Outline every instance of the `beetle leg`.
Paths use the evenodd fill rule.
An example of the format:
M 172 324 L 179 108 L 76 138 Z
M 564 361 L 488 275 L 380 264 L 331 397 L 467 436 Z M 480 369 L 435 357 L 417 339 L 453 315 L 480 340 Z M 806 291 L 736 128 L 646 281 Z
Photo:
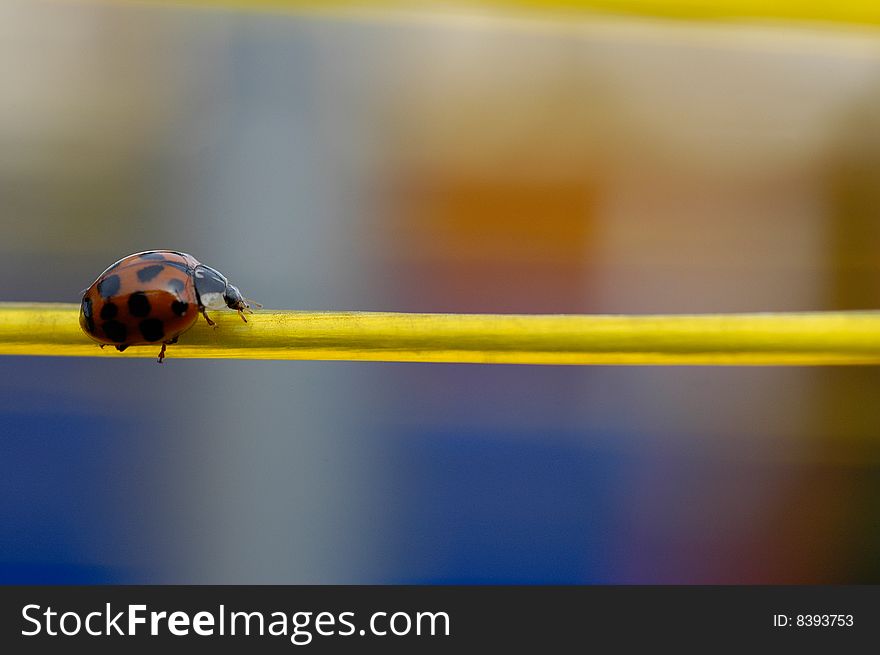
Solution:
M 158 357 L 157 362 L 161 364 L 162 363 L 165 356 L 166 348 L 166 343 L 162 343 L 161 349 L 159 354 Z
M 201 313 L 204 317 L 209 326 L 216 328 L 216 324 L 213 320 L 209 318 L 205 309 L 201 307 L 200 311 Z

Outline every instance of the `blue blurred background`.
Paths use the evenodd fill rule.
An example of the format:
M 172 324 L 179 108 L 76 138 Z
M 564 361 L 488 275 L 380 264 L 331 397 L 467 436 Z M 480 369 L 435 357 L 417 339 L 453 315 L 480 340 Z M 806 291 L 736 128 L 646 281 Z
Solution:
M 149 6 L 9 0 L 0 11 L 0 300 L 71 301 L 109 264 L 130 252 L 153 248 L 180 249 L 221 270 L 248 295 L 275 309 L 528 313 L 778 311 L 877 308 L 880 297 L 880 39 L 877 32 L 774 24 L 693 24 L 635 19 L 531 20 L 449 14 L 428 19 L 392 14 L 360 18 Z M 549 367 L 363 363 L 175 360 L 172 348 L 163 367 L 146 360 L 0 357 L 0 583 L 879 583 L 880 373 L 876 368 Z

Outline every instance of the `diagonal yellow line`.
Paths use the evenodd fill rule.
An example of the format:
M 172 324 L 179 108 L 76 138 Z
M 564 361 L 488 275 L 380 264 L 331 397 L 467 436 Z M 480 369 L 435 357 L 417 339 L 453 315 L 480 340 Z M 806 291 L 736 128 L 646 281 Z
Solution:
M 292 359 L 535 364 L 668 365 L 777 365 L 880 364 L 880 311 L 853 312 L 687 315 L 480 315 L 365 312 L 314 312 L 261 310 L 245 324 L 233 312 L 213 312 L 218 328 L 213 330 L 201 320 L 168 349 L 168 358 Z M 101 349 L 85 336 L 78 324 L 77 304 L 0 303 L 0 355 L 98 356 L 105 357 L 157 357 L 159 346 L 137 346 L 120 353 L 112 348 Z

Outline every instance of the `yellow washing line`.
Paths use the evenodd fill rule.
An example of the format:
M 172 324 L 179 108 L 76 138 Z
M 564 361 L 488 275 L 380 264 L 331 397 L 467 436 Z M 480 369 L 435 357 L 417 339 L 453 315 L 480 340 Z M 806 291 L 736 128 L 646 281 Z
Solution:
M 828 22 L 868 25 L 880 25 L 880 3 L 875 0 L 758 0 L 466 0 L 423 0 L 417 3 L 410 0 L 108 0 L 120 4 L 178 5 L 217 8 L 232 8 L 254 11 L 266 10 L 305 13 L 335 14 L 340 16 L 367 17 L 391 13 L 410 15 L 453 15 L 459 13 L 474 15 L 512 15 L 526 17 L 571 17 L 595 15 L 622 15 L 669 18 L 681 20 L 751 20 Z
M 206 358 L 299 360 L 347 360 L 533 364 L 666 365 L 777 365 L 880 364 L 880 311 L 853 312 L 687 315 L 480 315 L 365 312 L 316 312 L 261 310 L 245 324 L 232 311 L 212 312 L 219 326 L 214 330 L 201 320 L 168 349 L 168 358 Z M 0 303 L 0 355 L 86 356 L 120 358 L 157 356 L 159 346 L 131 347 L 122 354 L 109 347 L 102 350 L 85 336 L 78 325 L 78 304 Z

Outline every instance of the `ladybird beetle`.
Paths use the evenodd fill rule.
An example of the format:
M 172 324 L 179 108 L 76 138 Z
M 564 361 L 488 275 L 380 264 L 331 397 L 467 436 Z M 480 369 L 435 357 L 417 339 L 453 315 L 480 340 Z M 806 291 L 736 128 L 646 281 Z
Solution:
M 244 312 L 252 313 L 249 303 L 233 285 L 218 271 L 201 263 L 191 255 L 171 250 L 150 250 L 129 255 L 110 266 L 83 293 L 80 315 L 80 325 L 87 335 L 102 347 L 113 344 L 120 353 L 130 346 L 162 343 L 157 362 L 163 362 L 167 345 L 176 343 L 180 335 L 194 325 L 200 312 L 209 325 L 216 327 L 205 311 L 227 307 L 236 310 L 246 323 Z

